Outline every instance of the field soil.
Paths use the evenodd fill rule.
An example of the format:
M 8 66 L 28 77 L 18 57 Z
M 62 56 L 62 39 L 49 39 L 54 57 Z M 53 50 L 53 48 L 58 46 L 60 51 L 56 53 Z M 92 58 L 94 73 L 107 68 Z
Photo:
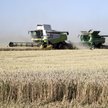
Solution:
M 0 108 L 55 108 L 108 108 L 108 50 L 103 49 L 99 50 L 95 49 L 96 50 L 60 50 L 28 51 L 0 51 Z

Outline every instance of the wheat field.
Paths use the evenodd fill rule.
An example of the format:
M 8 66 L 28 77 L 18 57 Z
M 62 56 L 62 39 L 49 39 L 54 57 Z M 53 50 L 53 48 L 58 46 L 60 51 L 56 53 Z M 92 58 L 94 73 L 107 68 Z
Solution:
M 102 50 L 61 50 L 27 51 L 0 51 L 0 108 L 108 108 L 108 50 L 100 49 Z

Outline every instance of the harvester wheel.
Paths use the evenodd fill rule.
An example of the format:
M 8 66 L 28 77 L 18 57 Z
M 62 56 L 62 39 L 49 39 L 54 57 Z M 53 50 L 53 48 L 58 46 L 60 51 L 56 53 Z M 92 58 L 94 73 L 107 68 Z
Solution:
M 102 44 L 101 43 L 97 45 L 97 48 L 102 48 Z
M 9 47 L 13 47 L 13 42 L 10 42 L 9 45 Z
M 47 47 L 47 43 L 45 41 L 43 44 L 43 48 L 46 48 Z

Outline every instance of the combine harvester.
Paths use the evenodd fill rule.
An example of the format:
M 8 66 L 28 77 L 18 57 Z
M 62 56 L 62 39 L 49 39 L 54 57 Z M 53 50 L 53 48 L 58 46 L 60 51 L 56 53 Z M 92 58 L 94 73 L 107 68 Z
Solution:
M 103 48 L 108 49 L 108 47 L 104 45 L 105 41 L 105 37 L 108 37 L 108 35 L 99 35 L 100 31 L 91 31 L 93 30 L 85 31 L 81 31 L 81 34 L 79 35 L 80 39 L 81 42 L 78 44 L 74 44 L 74 45 L 73 47 L 73 43 L 69 42 L 65 42 L 67 41 L 67 36 L 70 34 L 66 31 L 60 31 L 52 30 L 51 25 L 44 24 L 42 25 L 37 25 L 37 26 L 36 30 L 29 31 L 28 33 L 31 34 L 32 39 L 31 37 L 32 42 L 11 42 L 9 43 L 9 47 L 12 47 L 9 49 L 8 47 L 8 50 L 41 50 L 46 49 L 44 50 L 49 49 L 86 49 Z
M 108 37 L 108 35 L 99 35 L 100 31 L 94 31 L 91 30 L 87 31 L 81 31 L 81 34 L 79 35 L 81 42 L 80 46 L 79 44 L 80 48 L 88 48 L 86 49 L 90 48 L 88 49 L 101 48 L 106 48 L 108 47 L 104 45 L 105 41 L 105 37 Z
M 53 30 L 51 29 L 51 25 L 48 25 L 45 24 L 41 25 L 37 25 L 37 26 L 36 30 L 30 31 L 27 33 L 31 34 L 32 39 L 31 37 L 32 42 L 11 42 L 9 43 L 9 47 L 30 47 L 35 48 L 37 47 L 39 49 L 45 49 L 49 48 L 53 49 L 51 48 L 58 49 L 72 49 L 72 45 L 71 44 L 66 42 L 67 40 L 67 36 L 70 34 L 66 31 L 59 31 Z

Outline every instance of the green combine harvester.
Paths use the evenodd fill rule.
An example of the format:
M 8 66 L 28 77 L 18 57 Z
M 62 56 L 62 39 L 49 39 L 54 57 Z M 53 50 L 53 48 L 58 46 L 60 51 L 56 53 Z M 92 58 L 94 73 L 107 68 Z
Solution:
M 91 48 L 102 48 L 104 43 L 105 43 L 105 37 L 108 37 L 108 35 L 99 35 L 100 31 L 94 31 L 90 30 L 88 31 L 81 31 L 81 35 L 79 35 L 81 42 L 82 43 L 87 45 Z
M 70 34 L 66 31 L 60 31 L 52 30 L 50 25 L 45 24 L 41 25 L 38 24 L 36 30 L 34 30 L 27 32 L 31 35 L 32 39 L 31 37 L 32 42 L 10 42 L 9 45 L 11 47 L 36 47 L 47 48 L 49 46 L 53 47 L 51 48 L 59 49 L 63 49 L 67 48 L 71 49 L 72 48 L 71 44 L 70 44 L 66 42 L 67 38 L 67 36 Z

